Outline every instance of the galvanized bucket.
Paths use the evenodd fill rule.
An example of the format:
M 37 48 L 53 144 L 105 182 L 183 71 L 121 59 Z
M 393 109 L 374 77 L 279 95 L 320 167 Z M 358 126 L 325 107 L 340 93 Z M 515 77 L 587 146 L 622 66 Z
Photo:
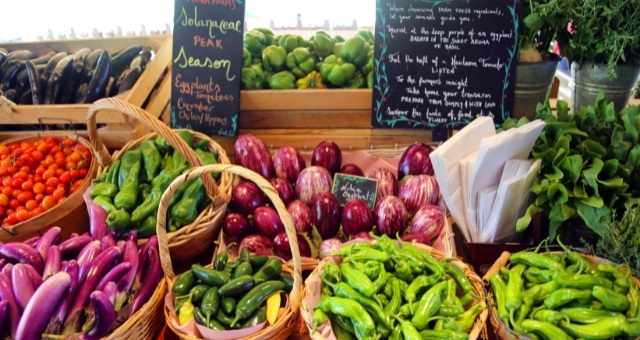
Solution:
M 618 112 L 627 106 L 640 76 L 640 65 L 618 65 L 616 68 L 616 78 L 609 79 L 607 75 L 609 71 L 606 64 L 581 65 L 574 61 L 571 65 L 571 79 L 569 83 L 571 90 L 571 112 L 579 112 L 580 106 L 594 105 L 600 89 L 604 90 L 608 102 L 613 102 L 615 111 Z
M 560 59 L 557 55 L 552 54 L 550 59 L 546 61 L 527 63 L 518 63 L 516 66 L 516 79 L 514 97 L 514 105 L 512 117 L 517 118 L 525 116 L 531 120 L 535 118 L 537 104 L 545 101 L 547 93 L 553 84 L 555 73 Z

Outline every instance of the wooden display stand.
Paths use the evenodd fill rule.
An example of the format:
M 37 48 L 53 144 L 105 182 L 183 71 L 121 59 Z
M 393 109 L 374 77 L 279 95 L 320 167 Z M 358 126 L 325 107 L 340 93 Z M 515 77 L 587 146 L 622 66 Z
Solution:
M 94 49 L 101 48 L 114 53 L 133 45 L 151 46 L 155 54 L 132 89 L 118 96 L 122 99 L 144 109 L 156 117 L 160 116 L 168 107 L 170 95 L 170 79 L 167 75 L 171 66 L 172 44 L 172 37 L 168 35 L 157 35 L 156 36 L 86 39 L 1 44 L 0 47 L 10 51 L 24 49 L 30 50 L 37 54 L 45 54 L 50 51 L 63 51 L 71 53 L 85 47 Z M 87 112 L 90 104 L 23 105 L 17 105 L 0 96 L 0 125 L 13 125 L 18 126 L 25 125 L 61 123 L 70 124 L 86 124 Z M 101 136 L 109 148 L 120 148 L 127 142 L 148 133 L 148 129 L 118 112 L 110 114 L 103 114 L 98 117 L 97 124 L 106 126 L 101 130 Z M 0 141 L 25 135 L 31 131 L 0 131 Z M 86 138 L 88 132 L 79 130 L 78 134 Z

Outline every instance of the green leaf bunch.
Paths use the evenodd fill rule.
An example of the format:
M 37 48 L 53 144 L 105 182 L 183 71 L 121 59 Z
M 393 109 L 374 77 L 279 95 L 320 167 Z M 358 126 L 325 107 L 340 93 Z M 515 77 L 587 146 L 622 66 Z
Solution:
M 549 236 L 552 241 L 561 227 L 570 225 L 568 221 L 580 217 L 588 227 L 601 236 L 607 228 L 605 221 L 613 211 L 627 208 L 632 204 L 640 202 L 640 146 L 638 142 L 640 127 L 640 107 L 636 105 L 629 106 L 619 112 L 615 112 L 613 102 L 607 102 L 605 93 L 601 90 L 595 104 L 581 108 L 579 113 L 569 114 L 567 101 L 557 100 L 555 115 L 551 110 L 548 99 L 544 103 L 539 103 L 536 112 L 536 119 L 545 119 L 546 125 L 533 147 L 531 157 L 542 161 L 540 171 L 533 181 L 530 190 L 535 196 L 535 200 L 527 209 L 525 215 L 519 218 L 516 225 L 517 232 L 525 230 L 530 223 L 533 215 L 544 211 L 549 217 Z M 504 122 L 508 126 L 515 125 L 511 122 Z
M 549 51 L 558 31 L 566 28 L 566 24 L 562 22 L 562 10 L 558 3 L 558 0 L 524 0 L 521 5 L 519 16 L 524 19 L 519 27 L 519 37 L 518 46 L 521 51 L 533 49 L 537 50 L 542 56 L 544 61 L 549 55 Z

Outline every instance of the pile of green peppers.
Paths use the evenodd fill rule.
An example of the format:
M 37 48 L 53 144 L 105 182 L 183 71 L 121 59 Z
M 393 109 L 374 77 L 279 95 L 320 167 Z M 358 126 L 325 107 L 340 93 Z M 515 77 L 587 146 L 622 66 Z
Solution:
M 322 295 L 313 312 L 313 330 L 328 320 L 337 339 L 432 339 L 467 339 L 476 319 L 484 309 L 482 304 L 473 302 L 478 298 L 469 279 L 461 268 L 450 262 L 450 258 L 438 260 L 411 244 L 391 239 L 383 234 L 375 243 L 359 242 L 344 246 L 334 255 L 342 258 L 342 263 L 328 262 L 320 275 L 322 283 Z
M 610 263 L 594 265 L 577 252 L 566 247 L 560 242 L 564 252 L 550 253 L 539 253 L 535 251 L 524 251 L 512 254 L 510 258 L 510 265 L 500 268 L 499 272 L 493 273 L 489 277 L 498 318 L 513 331 L 527 336 L 532 339 L 635 339 L 640 337 L 639 303 L 640 291 L 629 271 Z
M 178 319 L 186 322 L 192 319 L 198 324 L 214 330 L 227 330 L 247 328 L 263 323 L 266 319 L 266 301 L 268 297 L 279 292 L 290 292 L 293 287 L 293 277 L 288 273 L 282 271 L 282 260 L 262 255 L 250 255 L 248 248 L 242 248 L 237 259 L 229 258 L 228 251 L 222 251 L 215 257 L 211 267 L 193 263 L 190 270 L 185 271 L 177 277 L 172 286 L 172 291 L 174 298 L 174 306 Z
M 243 43 L 242 88 L 246 90 L 268 89 L 323 88 L 373 88 L 373 70 L 374 36 L 370 30 L 360 29 L 348 40 L 338 35 L 330 36 L 326 31 L 318 30 L 308 40 L 296 34 L 284 34 L 274 37 L 274 32 L 267 28 L 255 28 L 245 33 Z M 322 81 L 318 82 L 318 77 L 322 77 Z
M 190 167 L 186 159 L 169 144 L 163 137 L 159 136 L 154 140 L 145 140 L 137 148 L 125 151 L 106 171 L 98 175 L 89 193 L 94 203 L 102 207 L 107 213 L 107 224 L 115 233 L 125 235 L 134 229 L 140 237 L 148 237 L 156 233 L 157 211 L 162 195 L 172 181 Z M 201 211 L 208 205 L 210 200 L 201 179 L 197 178 L 186 182 L 176 191 L 170 202 L 167 223 L 170 232 L 193 222 Z M 181 130 L 176 133 L 185 141 L 206 164 L 218 163 L 217 150 L 211 153 L 205 140 L 196 140 L 193 134 L 185 130 Z M 213 178 L 218 179 L 221 174 L 215 173 Z

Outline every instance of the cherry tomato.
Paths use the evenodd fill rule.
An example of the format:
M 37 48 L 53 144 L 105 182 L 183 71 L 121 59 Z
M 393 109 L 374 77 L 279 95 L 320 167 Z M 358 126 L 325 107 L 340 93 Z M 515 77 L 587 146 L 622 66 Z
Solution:
M 32 180 L 27 180 L 22 183 L 21 188 L 24 191 L 32 191 L 34 185 Z
M 64 188 L 60 188 L 60 187 L 55 189 L 52 195 L 54 199 L 59 200 L 62 198 L 66 197 L 66 191 Z
M 44 211 L 42 207 L 38 206 L 32 210 L 31 211 L 31 216 L 34 217 L 39 215 L 43 213 Z
M 32 217 L 29 211 L 25 209 L 26 210 L 20 210 L 16 212 L 16 217 L 20 223 L 27 220 Z
M 54 206 L 55 206 L 57 202 L 56 201 L 54 197 L 50 195 L 46 195 L 48 196 L 45 196 L 41 204 L 41 206 L 45 211 L 50 209 Z
M 46 187 L 44 183 L 38 182 L 33 185 L 33 192 L 37 194 L 41 194 L 45 192 Z
M 3 193 L 0 193 L 0 206 L 5 206 L 9 205 L 9 197 Z
M 46 184 L 48 186 L 56 186 L 60 183 L 60 179 L 56 177 L 49 177 L 46 181 L 45 185 Z
M 22 185 L 24 181 L 25 180 L 19 177 L 17 178 L 13 178 L 12 181 L 12 187 L 15 189 L 21 188 Z
M 30 200 L 28 200 L 25 204 L 26 209 L 30 211 L 31 211 L 37 207 L 38 206 L 38 202 L 36 200 L 32 199 Z
M 23 204 L 34 198 L 34 196 L 33 192 L 29 191 L 22 191 L 17 197 L 18 200 Z
M 0 155 L 8 155 L 9 153 L 9 148 L 5 145 L 0 145 Z

